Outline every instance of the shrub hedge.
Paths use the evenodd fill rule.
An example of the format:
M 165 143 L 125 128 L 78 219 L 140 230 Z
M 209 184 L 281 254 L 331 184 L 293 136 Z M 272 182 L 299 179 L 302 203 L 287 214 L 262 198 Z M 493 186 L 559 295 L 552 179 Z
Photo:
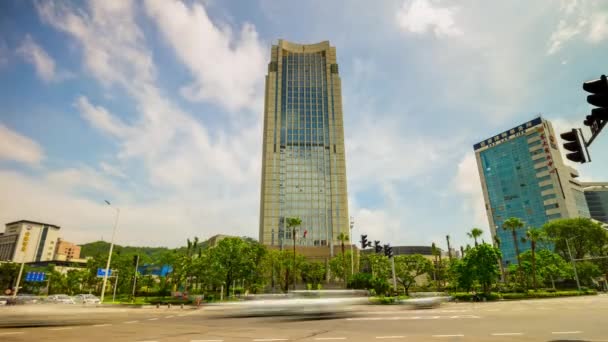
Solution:
M 493 292 L 489 294 L 477 294 L 477 299 L 481 300 L 485 299 L 490 301 L 503 299 L 506 300 L 529 299 L 538 298 L 547 298 L 571 296 L 589 295 L 593 295 L 597 294 L 597 291 L 589 289 L 578 291 L 574 290 L 562 291 L 558 291 L 551 289 L 551 291 L 544 290 L 534 291 L 530 290 L 524 293 L 516 292 L 511 292 L 503 293 Z M 472 301 L 475 296 L 473 293 L 463 292 L 453 292 L 449 294 L 456 300 L 461 301 Z

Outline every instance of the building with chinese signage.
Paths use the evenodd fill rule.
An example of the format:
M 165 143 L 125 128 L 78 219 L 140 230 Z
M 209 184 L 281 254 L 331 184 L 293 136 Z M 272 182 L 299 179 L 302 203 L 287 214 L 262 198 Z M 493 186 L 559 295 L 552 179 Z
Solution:
M 60 227 L 52 224 L 38 222 L 26 220 L 22 220 L 5 224 L 5 232 L 0 237 L 0 260 L 4 261 L 25 262 L 37 262 L 53 260 L 55 253 Z
M 308 45 L 279 40 L 278 44 L 272 46 L 266 79 L 260 212 L 259 241 L 265 245 L 281 247 L 294 244 L 304 247 L 317 247 L 332 252 L 334 246 L 339 244 L 338 236 L 342 233 L 349 235 L 350 221 L 348 217 L 343 119 L 341 93 L 341 83 L 335 48 L 327 41 Z M 291 230 L 285 226 L 288 217 L 299 217 L 302 221 L 294 238 Z
M 564 164 L 551 123 L 541 117 L 537 118 L 488 138 L 474 145 L 479 174 L 480 175 L 486 211 L 492 236 L 500 238 L 504 262 L 507 264 L 517 262 L 512 234 L 502 228 L 504 221 L 511 217 L 520 218 L 526 225 L 517 232 L 518 239 L 525 236 L 525 231 L 530 227 L 540 227 L 548 221 L 561 218 L 582 217 L 590 217 L 589 211 L 581 183 L 577 181 L 578 171 Z M 529 243 L 518 241 L 520 252 L 530 249 Z

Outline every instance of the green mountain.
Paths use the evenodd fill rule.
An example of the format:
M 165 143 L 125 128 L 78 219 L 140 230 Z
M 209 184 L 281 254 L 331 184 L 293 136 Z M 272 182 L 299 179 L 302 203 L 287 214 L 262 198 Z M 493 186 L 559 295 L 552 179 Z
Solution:
M 118 254 L 129 255 L 139 254 L 141 256 L 147 255 L 152 259 L 156 259 L 162 254 L 170 250 L 165 247 L 144 247 L 122 246 L 114 244 L 114 252 Z M 97 241 L 80 245 L 81 249 L 81 258 L 90 257 L 106 256 L 109 252 L 110 244 L 109 242 L 101 241 Z

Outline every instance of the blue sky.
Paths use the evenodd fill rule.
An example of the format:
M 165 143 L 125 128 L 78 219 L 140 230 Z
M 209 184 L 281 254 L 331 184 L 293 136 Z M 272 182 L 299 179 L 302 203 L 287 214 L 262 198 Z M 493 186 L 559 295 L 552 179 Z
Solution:
M 271 45 L 281 38 L 305 44 L 329 40 L 337 49 L 343 88 L 350 214 L 355 218 L 355 235 L 364 233 L 395 245 L 445 243 L 445 234 L 451 234 L 455 246 L 470 243 L 465 232 L 479 226 L 489 238 L 472 144 L 540 114 L 553 121 L 558 133 L 580 125 L 589 110 L 581 84 L 606 72 L 605 60 L 608 53 L 608 3 L 601 1 L 514 0 L 501 2 L 432 0 L 364 1 L 67 1 L 9 1 L 0 2 L 0 189 L 0 221 L 5 222 L 21 219 L 41 220 L 62 226 L 64 238 L 80 243 L 110 236 L 113 211 L 102 202 L 106 198 L 122 209 L 117 242 L 136 245 L 177 246 L 193 235 L 206 238 L 219 233 L 257 237 L 258 223 L 264 78 Z M 579 167 L 583 180 L 606 180 L 608 139 L 601 135 L 591 148 L 593 163 Z

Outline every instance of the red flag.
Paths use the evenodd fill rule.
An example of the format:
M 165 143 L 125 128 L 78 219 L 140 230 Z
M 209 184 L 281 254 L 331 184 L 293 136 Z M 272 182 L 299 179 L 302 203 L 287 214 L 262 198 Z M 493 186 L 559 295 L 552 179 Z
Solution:
M 307 235 L 307 230 L 305 230 L 303 236 L 305 239 Z

